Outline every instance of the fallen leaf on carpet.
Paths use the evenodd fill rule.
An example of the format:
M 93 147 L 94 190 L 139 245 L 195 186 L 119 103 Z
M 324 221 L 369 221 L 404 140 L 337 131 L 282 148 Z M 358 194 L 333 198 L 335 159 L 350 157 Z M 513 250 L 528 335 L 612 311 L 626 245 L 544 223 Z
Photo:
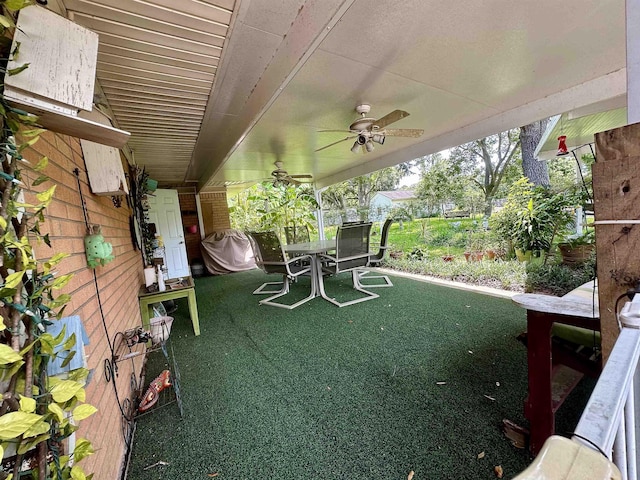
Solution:
M 511 441 L 512 445 L 518 448 L 526 448 L 527 440 L 529 435 L 529 431 L 525 428 L 521 427 L 507 419 L 503 419 L 501 428 L 505 436 Z
M 144 470 L 147 470 L 153 468 L 157 466 L 166 466 L 170 464 L 167 462 L 161 461 L 159 461 L 155 463 L 144 468 Z
M 412 480 L 414 475 L 414 471 L 410 471 L 408 475 L 407 480 Z
M 490 400 L 495 401 L 496 399 L 492 397 L 485 394 L 484 397 Z
M 485 457 L 485 452 L 483 451 L 484 452 L 480 452 L 477 456 L 478 459 L 481 459 Z
M 494 467 L 494 472 L 497 478 L 502 478 L 503 476 L 503 470 L 501 466 L 499 465 Z
M 353 323 L 353 321 L 351 320 L 349 320 L 348 323 Z
M 471 306 L 469 305 L 465 305 L 466 308 L 471 308 Z
M 500 382 L 496 382 L 496 386 L 499 387 L 500 387 Z
M 469 350 L 468 351 L 469 354 L 473 354 L 473 351 Z
M 207 475 L 210 477 L 216 477 L 218 476 L 218 472 L 210 474 Z
M 445 385 L 446 383 L 447 382 L 442 382 L 442 381 L 440 382 L 436 382 L 437 385 Z
M 331 390 L 331 387 L 329 386 L 327 386 L 327 390 Z
M 384 327 L 381 327 L 381 330 L 384 330 Z

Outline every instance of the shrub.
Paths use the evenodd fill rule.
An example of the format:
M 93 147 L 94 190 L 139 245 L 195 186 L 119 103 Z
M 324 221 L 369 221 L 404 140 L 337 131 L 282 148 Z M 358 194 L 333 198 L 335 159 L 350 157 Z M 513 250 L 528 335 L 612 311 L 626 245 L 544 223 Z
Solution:
M 437 277 L 445 279 L 511 290 L 523 291 L 525 283 L 525 267 L 523 263 L 504 261 L 484 261 L 467 263 L 462 257 L 458 256 L 453 262 L 445 262 L 439 257 L 424 258 L 419 260 L 408 258 L 386 260 L 384 266 L 406 272 Z
M 595 255 L 592 259 L 576 267 L 572 267 L 559 263 L 547 263 L 546 265 L 540 260 L 534 260 L 528 264 L 526 270 L 527 274 L 525 287 L 525 291 L 530 292 L 544 292 L 554 295 L 561 296 L 585 283 L 595 278 Z

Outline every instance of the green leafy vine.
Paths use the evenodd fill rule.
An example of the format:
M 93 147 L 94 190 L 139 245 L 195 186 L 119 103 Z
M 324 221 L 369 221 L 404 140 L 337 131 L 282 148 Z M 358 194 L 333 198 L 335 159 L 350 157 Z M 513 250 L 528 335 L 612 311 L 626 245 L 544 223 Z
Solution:
M 90 442 L 84 439 L 77 439 L 73 452 L 62 453 L 63 442 L 76 431 L 78 423 L 96 412 L 96 408 L 86 403 L 84 385 L 89 371 L 82 368 L 74 370 L 65 378 L 47 376 L 47 364 L 56 357 L 56 351 L 66 351 L 61 365 L 66 366 L 74 356 L 75 335 L 67 337 L 64 330 L 55 337 L 46 332 L 46 327 L 61 317 L 71 296 L 60 292 L 73 276 L 57 274 L 56 268 L 67 255 L 58 252 L 46 260 L 36 260 L 32 243 L 51 245 L 48 234 L 41 232 L 44 215 L 53 198 L 56 186 L 44 187 L 51 180 L 44 173 L 48 163 L 47 157 L 43 157 L 33 166 L 23 156 L 23 152 L 36 143 L 45 130 L 37 127 L 37 118 L 11 106 L 0 91 L 0 147 L 2 151 L 0 175 L 0 384 L 2 399 L 0 406 L 0 457 L 4 457 L 0 479 L 19 478 L 26 475 L 39 479 L 91 479 L 77 463 L 94 452 Z M 4 76 L 18 74 L 29 65 L 7 71 L 6 64 L 9 59 L 18 60 L 18 48 L 8 51 L 18 9 L 33 5 L 31 0 L 0 0 L 0 29 L 2 33 L 0 47 L 6 52 L 0 72 Z M 36 180 L 29 181 L 23 174 L 23 168 L 36 172 Z M 31 192 L 33 199 L 29 202 L 25 201 L 25 192 Z

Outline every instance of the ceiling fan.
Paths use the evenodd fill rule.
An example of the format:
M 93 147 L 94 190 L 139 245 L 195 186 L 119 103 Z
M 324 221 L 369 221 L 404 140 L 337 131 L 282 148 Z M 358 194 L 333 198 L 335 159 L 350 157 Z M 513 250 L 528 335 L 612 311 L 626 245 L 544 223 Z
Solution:
M 312 175 L 307 174 L 297 175 L 290 175 L 287 171 L 283 169 L 283 161 L 275 161 L 274 164 L 276 168 L 271 174 L 272 178 L 267 180 L 271 180 L 275 186 L 285 185 L 283 186 L 292 185 L 299 185 L 303 183 L 309 183 L 304 180 L 310 181 L 313 178 Z
M 401 110 L 395 110 L 384 116 L 378 119 L 367 117 L 367 114 L 370 112 L 371 106 L 367 104 L 361 104 L 356 107 L 356 112 L 361 116 L 350 125 L 348 130 L 322 130 L 318 132 L 345 132 L 354 134 L 343 139 L 315 150 L 317 152 L 328 148 L 345 141 L 356 138 L 351 150 L 353 153 L 364 152 L 370 152 L 374 150 L 374 142 L 383 145 L 386 137 L 409 137 L 416 138 L 421 136 L 425 131 L 421 129 L 386 129 L 387 126 L 404 118 L 410 115 L 408 112 Z

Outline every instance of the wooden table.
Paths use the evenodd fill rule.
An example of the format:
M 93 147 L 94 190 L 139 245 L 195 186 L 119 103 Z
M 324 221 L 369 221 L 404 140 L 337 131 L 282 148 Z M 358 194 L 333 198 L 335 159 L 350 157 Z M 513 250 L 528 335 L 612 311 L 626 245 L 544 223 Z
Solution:
M 152 317 L 151 306 L 154 303 L 181 298 L 188 298 L 189 310 L 195 336 L 200 335 L 199 321 L 197 307 L 194 280 L 190 277 L 185 277 L 180 285 L 177 286 L 178 279 L 167 280 L 167 289 L 162 292 L 156 292 L 148 293 L 145 286 L 142 286 L 138 295 L 140 307 L 142 324 L 148 330 L 150 323 L 150 318 Z
M 552 356 L 552 328 L 554 323 L 570 325 L 599 331 L 600 327 L 597 290 L 594 294 L 594 282 L 589 282 L 561 297 L 536 294 L 517 294 L 511 299 L 518 305 L 527 309 L 528 394 L 525 404 L 525 413 L 530 423 L 530 450 L 534 455 L 539 452 L 545 440 L 555 432 L 555 413 L 568 393 L 582 377 L 582 374 L 566 367 L 562 369 L 554 368 Z M 564 392 L 558 390 L 562 383 L 566 384 Z M 574 371 L 577 375 L 571 376 Z

